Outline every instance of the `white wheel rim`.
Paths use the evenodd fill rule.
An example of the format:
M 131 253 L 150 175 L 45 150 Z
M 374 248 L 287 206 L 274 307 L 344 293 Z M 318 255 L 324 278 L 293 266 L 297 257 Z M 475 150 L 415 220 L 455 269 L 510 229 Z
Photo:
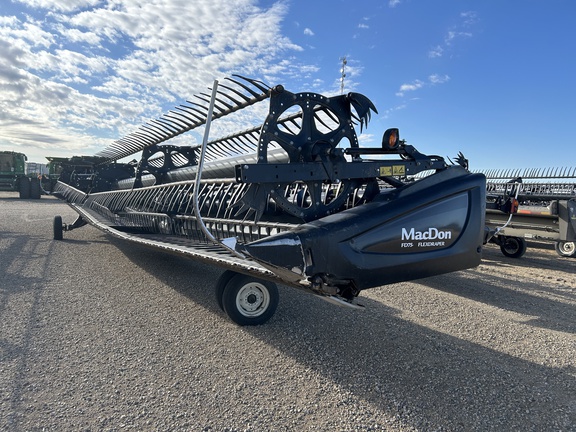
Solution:
M 573 242 L 566 242 L 562 244 L 561 245 L 561 249 L 563 253 L 567 254 L 571 254 L 573 253 L 576 246 L 576 244 Z
M 243 316 L 250 317 L 256 317 L 262 315 L 267 309 L 270 303 L 270 295 L 267 288 L 262 284 L 256 282 L 252 282 L 243 286 L 239 291 L 236 297 L 236 305 L 238 310 Z

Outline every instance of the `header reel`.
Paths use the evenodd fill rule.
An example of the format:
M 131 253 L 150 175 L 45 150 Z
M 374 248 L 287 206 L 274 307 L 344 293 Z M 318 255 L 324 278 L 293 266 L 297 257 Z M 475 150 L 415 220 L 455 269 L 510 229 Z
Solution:
M 399 182 L 394 177 L 412 175 L 425 170 L 446 168 L 446 163 L 441 157 L 423 155 L 400 139 L 398 129 L 388 129 L 384 134 L 382 148 L 360 148 L 354 125 L 357 121 L 361 129 L 368 124 L 372 111 L 377 113 L 375 106 L 367 97 L 358 93 L 328 97 L 311 92 L 292 93 L 278 85 L 271 93 L 269 113 L 262 127 L 258 144 L 257 163 L 236 165 L 236 182 L 250 183 L 245 195 L 233 205 L 238 209 L 237 214 L 247 218 L 254 215 L 255 221 L 259 221 L 268 204 L 268 196 L 283 211 L 304 221 L 310 221 L 338 212 L 346 203 L 352 194 L 363 189 L 362 200 L 369 201 L 378 189 L 376 178 L 396 186 Z M 268 163 L 269 149 L 279 147 L 287 153 L 287 163 Z M 370 155 L 399 154 L 402 160 L 363 160 L 360 156 L 365 154 Z
M 260 324 L 272 316 L 276 293 L 260 280 L 276 280 L 349 306 L 363 289 L 474 267 L 480 262 L 484 230 L 485 176 L 468 172 L 461 164 L 451 166 L 440 156 L 426 156 L 401 140 L 398 129 L 386 130 L 381 148 L 360 148 L 355 126 L 365 127 L 376 109 L 370 100 L 359 93 L 328 97 L 313 92 L 291 93 L 280 86 L 270 87 L 256 81 L 239 77 L 221 88 L 215 80 L 209 105 L 206 98 L 163 116 L 158 122 L 151 121 L 95 156 L 103 159 L 94 165 L 94 177 L 121 158 L 142 151 L 140 164 L 127 164 L 125 170 L 97 189 L 79 190 L 72 184 L 58 181 L 54 193 L 78 212 L 78 222 L 67 226 L 55 219 L 54 238 L 62 238 L 62 233 L 87 223 L 118 237 L 227 268 L 229 276 L 217 288 L 218 299 L 230 317 L 240 324 Z M 269 98 L 270 109 L 263 125 L 208 142 L 210 122 Z M 186 148 L 162 144 L 171 138 L 205 124 L 203 144 Z M 409 179 L 422 171 L 435 171 L 426 177 Z M 260 281 L 253 283 L 238 272 Z

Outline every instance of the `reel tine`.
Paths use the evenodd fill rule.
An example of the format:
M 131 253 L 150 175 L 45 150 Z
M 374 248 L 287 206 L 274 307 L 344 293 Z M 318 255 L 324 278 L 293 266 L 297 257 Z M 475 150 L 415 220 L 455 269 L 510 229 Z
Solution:
M 170 128 L 174 129 L 176 135 L 179 134 L 182 128 L 182 124 L 181 120 L 180 122 L 176 119 L 172 119 L 169 117 L 162 116 L 164 117 L 159 118 L 158 121 L 168 125 Z
M 135 132 L 131 135 L 134 136 L 138 137 L 142 140 L 140 141 L 147 146 L 152 145 L 153 141 L 154 143 L 154 138 L 149 135 L 141 133 L 142 132 Z
M 255 135 L 252 131 L 251 133 L 244 135 L 240 135 L 236 137 L 249 151 L 255 151 L 257 148 L 259 139 L 259 135 Z
M 189 100 L 185 101 L 192 105 L 192 106 L 181 105 L 185 108 L 189 110 L 193 110 L 199 114 L 200 124 L 204 121 L 208 111 L 208 108 L 205 107 L 194 102 L 188 101 Z
M 222 145 L 229 150 L 230 154 L 239 153 L 246 153 L 253 150 L 247 146 L 237 137 L 232 137 L 228 138 L 222 142 Z
M 237 77 L 244 80 L 248 82 L 260 90 L 264 93 L 267 93 L 270 89 L 270 87 L 265 85 L 265 84 L 260 81 L 248 78 L 237 74 L 233 74 L 234 77 Z M 229 80 L 233 81 L 235 80 L 231 79 Z M 240 83 L 236 82 L 236 83 L 241 85 Z
M 219 87 L 218 95 L 226 98 L 230 100 L 234 105 L 230 105 L 230 109 L 233 109 L 234 106 L 240 106 L 242 105 L 242 101 L 240 101 L 232 96 L 230 93 L 234 94 L 234 95 L 239 93 L 238 91 L 228 86 L 221 84 Z M 221 88 L 223 88 L 230 91 L 222 91 Z
M 242 83 L 231 78 L 226 78 L 230 81 L 233 82 L 238 85 L 244 89 L 254 97 L 258 97 L 260 95 L 252 89 L 246 85 Z M 234 75 L 233 76 L 242 78 L 244 78 L 238 75 Z M 245 96 L 243 97 L 247 99 L 245 100 L 249 100 L 250 99 Z M 249 82 L 246 78 L 245 80 Z M 267 92 L 268 90 L 266 89 L 265 91 Z
M 169 118 L 174 122 L 175 122 L 181 125 L 181 127 L 188 127 L 191 125 L 184 120 L 183 120 L 182 116 L 180 117 L 177 116 L 175 112 L 171 111 L 169 112 L 171 113 L 164 114 L 164 116 L 162 117 Z
M 222 98 L 216 97 L 216 101 L 223 105 L 224 105 L 226 110 L 230 110 L 234 109 L 234 106 L 223 100 Z M 221 92 L 218 92 L 217 95 L 220 96 L 226 96 L 226 94 Z
M 150 122 L 155 124 L 159 126 L 160 128 L 165 130 L 166 131 L 171 135 L 173 135 L 177 131 L 172 128 L 171 125 L 167 124 L 164 123 L 159 120 L 152 119 L 154 120 L 150 120 Z
M 159 138 L 160 139 L 164 139 L 165 135 L 162 133 L 156 128 L 148 124 L 146 124 L 141 127 L 147 130 L 154 136 Z
M 181 106 L 175 107 L 175 108 L 184 112 L 188 114 L 193 117 L 195 122 L 193 126 L 194 127 L 198 126 L 203 118 L 201 116 L 193 112 L 191 112 L 190 107 L 183 105 L 179 105 Z
M 321 124 L 328 129 L 330 128 L 330 126 L 326 124 L 323 120 L 318 114 L 318 112 L 315 112 L 314 115 L 315 120 L 319 122 Z M 330 118 L 332 118 L 329 115 L 327 116 Z
M 194 96 L 202 103 L 187 102 L 193 106 L 181 105 L 163 115 L 158 119 L 152 120 L 141 126 L 135 131 L 126 136 L 138 137 L 136 142 L 132 141 L 128 142 L 122 139 L 114 141 L 104 149 L 94 155 L 98 157 L 102 157 L 111 162 L 138 152 L 149 146 L 161 143 L 173 137 L 205 124 L 207 120 L 208 108 L 204 105 L 211 102 L 205 98 L 205 92 Z M 237 88 L 225 85 L 221 85 L 226 91 L 218 90 L 213 118 L 223 117 L 237 110 L 259 102 L 270 97 L 270 88 L 260 81 L 251 79 L 234 74 L 235 79 L 225 78 L 234 84 Z
M 238 90 L 224 84 L 219 84 L 219 88 L 222 87 L 233 92 L 233 94 L 240 96 L 240 98 L 244 100 L 245 101 L 239 101 L 234 98 L 232 98 L 227 92 L 226 95 L 227 97 L 236 103 L 239 107 L 251 99 Z M 231 80 L 234 82 L 236 81 Z
M 193 96 L 200 100 L 209 104 L 210 102 L 210 98 L 204 98 L 199 95 L 197 95 Z M 220 106 L 215 102 L 214 107 L 220 113 L 226 110 L 226 108 L 223 108 Z M 216 98 L 216 101 L 220 102 L 218 98 Z

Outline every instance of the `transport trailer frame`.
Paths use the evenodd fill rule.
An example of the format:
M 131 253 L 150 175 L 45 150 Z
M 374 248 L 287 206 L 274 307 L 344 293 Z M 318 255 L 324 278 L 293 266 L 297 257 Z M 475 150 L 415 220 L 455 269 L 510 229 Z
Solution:
M 503 254 L 513 258 L 521 257 L 527 250 L 526 240 L 535 240 L 553 242 L 557 254 L 562 257 L 576 257 L 576 168 L 549 168 L 547 169 L 500 170 L 486 171 L 487 183 L 487 197 L 486 224 L 494 228 L 505 225 L 491 241 L 500 245 Z M 489 208 L 491 204 L 514 196 L 516 201 L 512 218 L 498 210 Z
M 226 269 L 216 284 L 216 301 L 231 319 L 239 325 L 257 325 L 266 322 L 274 314 L 279 298 L 276 282 L 314 294 L 330 302 L 358 309 L 357 298 L 361 291 L 386 284 L 417 279 L 478 266 L 486 234 L 485 223 L 485 175 L 469 172 L 462 156 L 453 165 L 440 157 L 421 153 L 401 139 L 397 128 L 385 130 L 380 148 L 360 148 L 355 127 L 365 128 L 375 107 L 369 99 L 358 93 L 328 97 L 311 92 L 291 93 L 281 86 L 269 87 L 259 81 L 237 77 L 221 87 L 215 80 L 211 95 L 200 94 L 198 102 L 154 120 L 94 156 L 89 181 L 80 183 L 62 178 L 56 184 L 52 194 L 66 202 L 79 215 L 75 222 L 66 225 L 58 215 L 54 220 L 54 239 L 61 240 L 64 233 L 89 224 L 115 237 L 185 256 Z M 262 125 L 209 142 L 210 122 L 253 104 L 270 99 L 268 116 Z M 201 146 L 179 147 L 160 143 L 202 125 L 205 133 Z M 141 151 L 143 155 L 137 164 L 119 164 L 120 159 Z M 432 173 L 416 181 L 407 179 L 425 170 Z

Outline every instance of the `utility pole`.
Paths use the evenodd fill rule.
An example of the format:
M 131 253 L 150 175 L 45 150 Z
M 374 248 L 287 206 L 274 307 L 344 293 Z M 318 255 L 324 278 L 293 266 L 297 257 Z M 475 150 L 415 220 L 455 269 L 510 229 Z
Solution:
M 345 70 L 346 70 L 347 60 L 346 56 L 340 58 L 342 65 L 340 72 L 341 72 L 340 85 L 340 91 L 342 95 L 344 92 L 344 83 L 346 75 Z

